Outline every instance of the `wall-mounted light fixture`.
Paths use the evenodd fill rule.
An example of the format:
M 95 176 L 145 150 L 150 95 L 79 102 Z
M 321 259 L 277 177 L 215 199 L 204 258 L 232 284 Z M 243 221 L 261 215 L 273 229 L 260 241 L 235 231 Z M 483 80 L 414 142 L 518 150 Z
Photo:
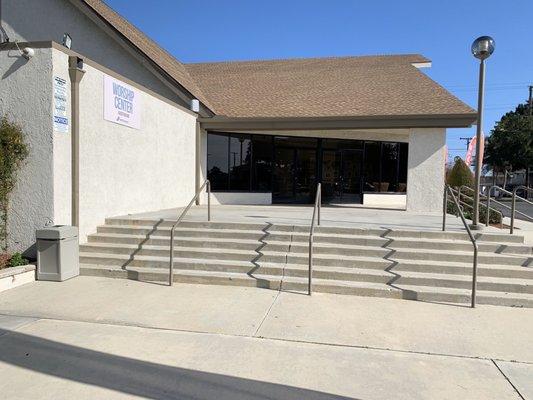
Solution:
M 200 104 L 198 99 L 192 99 L 190 105 L 191 112 L 192 111 L 198 113 L 200 110 Z
M 62 45 L 69 49 L 71 49 L 72 44 L 72 40 L 71 36 L 67 33 L 64 33 L 62 41 Z

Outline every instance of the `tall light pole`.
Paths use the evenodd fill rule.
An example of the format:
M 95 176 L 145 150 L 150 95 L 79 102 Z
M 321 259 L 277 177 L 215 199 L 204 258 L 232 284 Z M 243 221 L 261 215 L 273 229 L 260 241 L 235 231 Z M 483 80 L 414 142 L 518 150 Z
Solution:
M 473 208 L 473 223 L 471 227 L 473 229 L 481 229 L 482 225 L 479 224 L 479 198 L 481 175 L 482 161 L 480 156 L 481 152 L 483 113 L 484 93 L 485 69 L 485 60 L 493 53 L 495 46 L 494 40 L 489 36 L 481 36 L 474 41 L 471 47 L 471 51 L 475 58 L 480 59 L 479 79 L 477 119 L 476 140 L 476 154 L 475 177 L 474 203 Z

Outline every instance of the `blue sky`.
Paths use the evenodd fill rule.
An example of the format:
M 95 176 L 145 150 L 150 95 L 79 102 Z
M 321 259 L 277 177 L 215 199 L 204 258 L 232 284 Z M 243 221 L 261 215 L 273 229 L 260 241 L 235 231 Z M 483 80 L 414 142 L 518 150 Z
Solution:
M 423 71 L 465 102 L 476 108 L 478 62 L 470 54 L 471 41 L 481 35 L 492 35 L 496 42 L 496 51 L 487 62 L 486 99 L 484 130 L 487 134 L 499 118 L 518 103 L 526 101 L 528 94 L 528 85 L 533 83 L 533 0 L 423 0 L 377 0 L 371 1 L 319 0 L 217 0 L 198 1 L 170 0 L 106 0 L 108 4 L 141 29 L 182 62 L 197 62 L 331 56 L 349 56 L 379 54 L 420 53 L 433 60 L 432 67 Z M 472 136 L 476 128 L 448 130 L 449 156 L 464 155 L 466 144 L 458 138 Z

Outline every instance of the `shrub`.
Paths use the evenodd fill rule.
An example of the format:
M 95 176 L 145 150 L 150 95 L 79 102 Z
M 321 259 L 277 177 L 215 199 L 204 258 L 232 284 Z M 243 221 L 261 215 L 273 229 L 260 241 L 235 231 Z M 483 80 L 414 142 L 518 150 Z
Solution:
M 4 268 L 7 268 L 9 264 L 10 256 L 6 253 L 0 253 L 0 270 Z
M 9 267 L 15 267 L 28 264 L 28 260 L 24 259 L 21 254 L 17 252 L 12 255 L 9 261 Z
M 8 234 L 7 230 L 9 202 L 9 196 L 15 186 L 17 174 L 23 162 L 28 155 L 28 148 L 24 140 L 23 132 L 20 126 L 11 122 L 4 116 L 0 121 L 0 250 L 7 251 L 7 238 Z
M 447 182 L 450 186 L 455 187 L 460 187 L 464 185 L 470 187 L 474 187 L 474 176 L 471 170 L 466 164 L 460 157 L 456 157 L 453 166 L 447 175 Z
M 489 213 L 489 224 L 501 224 L 501 214 L 491 209 Z M 479 222 L 485 224 L 486 222 L 486 205 L 480 202 L 479 213 Z M 453 201 L 450 197 L 447 206 L 447 213 L 450 214 L 457 215 L 457 209 Z M 463 205 L 463 213 L 466 219 L 472 220 L 473 216 L 472 208 L 465 205 Z M 463 203 L 473 206 L 473 200 L 463 197 L 461 197 Z

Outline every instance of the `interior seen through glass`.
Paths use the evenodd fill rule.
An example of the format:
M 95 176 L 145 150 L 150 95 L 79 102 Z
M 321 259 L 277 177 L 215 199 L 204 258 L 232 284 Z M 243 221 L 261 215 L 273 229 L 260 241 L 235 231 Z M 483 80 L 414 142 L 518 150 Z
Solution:
M 308 203 L 313 201 L 317 183 L 322 181 L 322 197 L 325 202 L 362 203 L 362 193 L 372 192 L 391 193 L 405 193 L 407 186 L 407 169 L 408 143 L 291 137 L 267 135 L 235 134 L 208 132 L 207 160 L 208 176 L 213 191 L 272 192 L 274 203 Z

